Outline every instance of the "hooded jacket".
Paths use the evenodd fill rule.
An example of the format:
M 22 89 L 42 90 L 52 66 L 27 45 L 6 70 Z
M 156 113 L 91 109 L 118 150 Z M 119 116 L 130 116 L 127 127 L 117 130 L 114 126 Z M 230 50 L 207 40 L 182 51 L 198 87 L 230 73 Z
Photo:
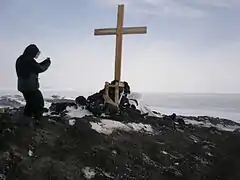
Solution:
M 50 59 L 47 59 L 40 63 L 37 63 L 35 59 L 34 59 L 40 52 L 36 45 L 32 44 L 25 48 L 25 50 L 23 54 L 17 59 L 16 64 L 16 71 L 18 79 L 18 86 L 17 84 L 18 89 L 20 92 L 24 92 L 35 91 L 39 89 L 39 84 L 38 77 L 39 73 L 41 73 L 47 70 L 49 67 L 51 63 Z

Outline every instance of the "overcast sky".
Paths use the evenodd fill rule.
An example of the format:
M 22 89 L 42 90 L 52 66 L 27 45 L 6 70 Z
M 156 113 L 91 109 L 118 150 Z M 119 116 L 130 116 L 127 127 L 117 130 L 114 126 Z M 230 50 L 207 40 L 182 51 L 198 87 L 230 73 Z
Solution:
M 112 81 L 114 73 L 115 36 L 93 36 L 94 28 L 116 27 L 117 3 L 125 3 L 125 26 L 148 26 L 148 35 L 128 35 L 124 36 L 122 71 L 122 79 L 128 81 L 134 91 L 161 92 L 240 92 L 240 11 L 240 0 L 234 0 L 106 0 L 41 0 L 37 1 L 29 0 L 0 0 L 0 88 L 16 88 L 15 62 L 17 58 L 23 51 L 26 45 L 36 42 L 42 53 L 38 60 L 39 61 L 49 56 L 52 60 L 52 66 L 48 71 L 40 75 L 41 89 L 74 89 L 84 91 L 94 91 L 102 88 L 106 80 Z

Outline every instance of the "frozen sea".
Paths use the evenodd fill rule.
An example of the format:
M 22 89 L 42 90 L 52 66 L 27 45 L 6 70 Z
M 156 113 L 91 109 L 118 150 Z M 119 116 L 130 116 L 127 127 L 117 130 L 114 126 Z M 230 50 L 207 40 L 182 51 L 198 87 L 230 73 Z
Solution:
M 209 116 L 229 119 L 240 123 L 240 94 L 213 94 L 207 93 L 203 94 L 195 93 L 133 93 L 133 97 L 138 99 L 141 103 L 146 105 L 153 110 L 157 111 L 164 114 L 170 114 L 175 113 L 179 115 L 192 116 Z M 43 91 L 44 97 L 50 97 L 53 95 L 58 95 L 64 97 L 70 98 L 74 98 L 80 95 L 87 96 L 93 93 L 93 92 L 66 91 L 65 91 Z M 0 90 L 0 96 L 20 94 L 15 91 L 4 90 Z M 1 107 L 1 100 L 0 105 Z
M 156 94 L 143 94 L 140 101 L 142 101 L 150 106 L 155 110 L 165 114 L 170 114 L 174 112 L 179 115 L 194 116 L 208 116 L 224 118 L 240 122 L 240 94 L 197 94 L 193 93 L 189 94 L 183 94 L 181 93 L 177 94 L 161 93 Z

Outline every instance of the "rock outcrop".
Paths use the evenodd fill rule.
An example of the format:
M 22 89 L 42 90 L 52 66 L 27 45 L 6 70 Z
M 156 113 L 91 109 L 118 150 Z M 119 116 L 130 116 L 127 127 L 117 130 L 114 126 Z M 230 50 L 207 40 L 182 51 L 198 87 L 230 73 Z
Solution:
M 110 104 L 105 103 L 104 98 L 104 94 L 105 90 L 103 89 L 96 93 L 91 95 L 86 98 L 83 96 L 78 96 L 75 100 L 75 102 L 68 102 L 70 101 L 65 102 L 64 100 L 54 103 L 51 104 L 50 111 L 54 114 L 61 114 L 65 112 L 66 112 L 67 107 L 72 107 L 76 108 L 79 107 L 83 107 L 90 111 L 93 115 L 97 117 L 101 117 L 103 115 L 110 115 L 111 117 L 126 118 L 127 115 L 131 118 L 141 118 L 148 115 L 148 113 L 146 113 L 142 114 L 141 111 L 136 108 L 136 105 L 138 105 L 138 101 L 135 99 L 129 99 L 128 96 L 130 93 L 130 87 L 127 82 L 124 82 L 124 88 L 120 88 L 119 91 L 119 97 L 121 97 L 121 100 L 119 104 L 119 109 L 114 106 Z M 113 101 L 114 99 L 114 88 L 109 88 L 109 96 Z M 115 84 L 115 81 L 112 81 L 111 84 Z M 130 101 L 132 101 L 135 103 L 130 103 Z
M 179 119 L 184 119 L 184 117 L 178 117 L 174 115 L 161 118 L 145 116 L 137 119 L 132 119 L 128 116 L 120 120 L 123 122 L 120 128 L 112 131 L 111 134 L 105 133 L 102 134 L 100 128 L 112 128 L 117 125 L 117 121 L 112 121 L 112 124 L 103 124 L 99 118 L 91 117 L 75 118 L 75 123 L 71 125 L 61 116 L 49 115 L 43 118 L 40 125 L 33 129 L 25 124 L 19 123 L 26 120 L 21 115 L 21 109 L 10 110 L 0 114 L 1 143 L 0 150 L 0 175 L 1 179 L 10 180 L 14 179 L 23 180 L 35 180 L 52 179 L 63 180 L 67 179 L 71 180 L 88 179 L 132 179 L 143 180 L 147 179 L 196 180 L 209 180 L 214 179 L 223 180 L 240 178 L 239 168 L 240 164 L 240 139 L 238 131 L 233 132 L 223 131 L 213 127 L 202 127 L 189 124 L 184 124 L 184 129 Z M 147 126 L 151 126 L 151 133 L 145 133 Z M 125 127 L 129 128 L 124 130 Z
M 55 97 L 48 111 L 37 126 L 31 126 L 32 119 L 27 119 L 22 116 L 22 108 L 10 108 L 0 112 L 0 180 L 43 180 L 47 179 L 64 180 L 98 179 L 149 180 L 163 179 L 170 180 L 240 180 L 240 137 L 239 133 L 240 125 L 229 120 L 209 117 L 186 117 L 173 114 L 171 116 L 161 115 L 157 112 L 150 112 L 158 116 L 154 117 L 138 109 L 138 101 L 134 99 L 129 99 L 127 95 L 122 97 L 118 112 L 107 112 L 103 99 L 103 89 L 96 93 L 87 98 L 80 96 L 73 100 L 60 99 Z M 130 88 L 125 91 L 130 94 Z

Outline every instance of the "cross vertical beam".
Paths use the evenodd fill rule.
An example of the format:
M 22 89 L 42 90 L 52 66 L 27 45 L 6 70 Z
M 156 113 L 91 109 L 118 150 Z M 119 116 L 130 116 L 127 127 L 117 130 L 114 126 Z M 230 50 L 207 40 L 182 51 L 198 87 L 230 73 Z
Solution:
M 122 49 L 123 35 L 122 33 L 123 31 L 124 12 L 124 5 L 119 5 L 118 8 L 117 26 L 116 33 L 116 45 L 115 62 L 115 80 L 119 81 L 120 83 L 121 71 L 121 67 L 122 53 Z
M 124 12 L 124 5 L 119 5 L 118 8 L 117 24 L 116 35 L 116 41 L 115 64 L 115 80 L 117 81 L 115 85 L 116 85 L 115 90 L 115 103 L 117 103 L 118 105 L 119 97 L 119 85 L 121 78 L 121 66 L 122 54 L 122 50 L 123 34 L 122 35 L 123 30 Z
M 94 34 L 95 35 L 97 36 L 102 35 L 116 35 L 116 40 L 115 59 L 115 71 L 114 76 L 116 83 L 114 86 L 115 88 L 115 103 L 118 104 L 119 104 L 119 90 L 121 78 L 121 70 L 122 62 L 121 64 L 122 58 L 122 53 L 123 35 L 126 34 L 146 34 L 147 32 L 147 27 L 123 27 L 124 15 L 124 5 L 122 4 L 123 5 L 118 5 L 117 25 L 117 28 L 111 28 L 95 29 Z

